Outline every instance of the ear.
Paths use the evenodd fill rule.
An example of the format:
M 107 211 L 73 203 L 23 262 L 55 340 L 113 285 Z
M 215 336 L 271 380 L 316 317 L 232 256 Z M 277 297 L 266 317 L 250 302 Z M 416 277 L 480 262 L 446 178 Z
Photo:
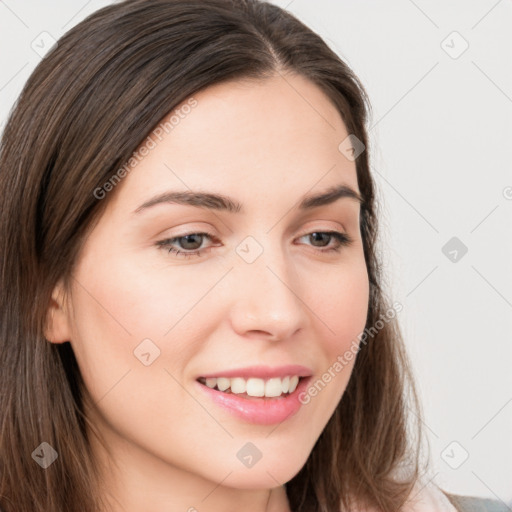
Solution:
M 54 288 L 47 312 L 46 322 L 44 335 L 47 340 L 52 343 L 63 343 L 70 340 L 70 336 L 71 332 L 69 323 L 68 312 L 66 307 L 64 289 L 62 282 L 60 281 Z

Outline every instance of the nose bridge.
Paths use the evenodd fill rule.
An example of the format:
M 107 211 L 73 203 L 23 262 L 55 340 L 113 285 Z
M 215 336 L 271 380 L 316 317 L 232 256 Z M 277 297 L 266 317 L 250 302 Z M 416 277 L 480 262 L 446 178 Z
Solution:
M 264 332 L 276 339 L 281 339 L 292 335 L 295 331 L 304 326 L 307 317 L 304 304 L 300 297 L 300 286 L 299 277 L 292 266 L 277 239 L 268 237 L 262 242 L 248 236 L 236 249 L 238 256 L 233 275 L 236 290 L 231 314 L 233 326 L 242 336 L 249 331 Z

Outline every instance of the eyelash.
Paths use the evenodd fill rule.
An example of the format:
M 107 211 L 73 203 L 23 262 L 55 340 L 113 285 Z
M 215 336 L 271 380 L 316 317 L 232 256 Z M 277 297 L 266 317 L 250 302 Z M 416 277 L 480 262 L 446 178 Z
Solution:
M 193 235 L 205 236 L 212 240 L 217 241 L 217 238 L 206 232 L 191 232 L 172 238 L 159 241 L 155 244 L 161 248 L 165 248 L 168 253 L 175 253 L 177 257 L 188 258 L 195 256 L 201 256 L 203 252 L 207 251 L 210 247 L 193 251 L 183 251 L 175 248 L 173 245 L 177 240 Z M 344 247 L 348 246 L 353 242 L 352 238 L 345 233 L 334 231 L 315 231 L 302 235 L 299 239 L 314 233 L 331 235 L 335 240 L 336 238 L 338 246 L 327 249 L 319 249 L 318 252 L 323 253 L 339 252 Z

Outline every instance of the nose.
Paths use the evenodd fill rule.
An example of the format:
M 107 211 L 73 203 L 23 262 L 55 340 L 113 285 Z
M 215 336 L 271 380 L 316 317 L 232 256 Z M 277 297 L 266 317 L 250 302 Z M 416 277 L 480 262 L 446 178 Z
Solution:
M 240 336 L 264 338 L 273 341 L 283 340 L 289 338 L 296 332 L 306 326 L 309 318 L 307 306 L 301 296 L 302 292 L 300 278 L 281 251 L 276 249 L 272 253 L 267 247 L 261 255 L 252 264 L 239 259 L 231 275 L 231 301 L 230 318 L 232 327 Z

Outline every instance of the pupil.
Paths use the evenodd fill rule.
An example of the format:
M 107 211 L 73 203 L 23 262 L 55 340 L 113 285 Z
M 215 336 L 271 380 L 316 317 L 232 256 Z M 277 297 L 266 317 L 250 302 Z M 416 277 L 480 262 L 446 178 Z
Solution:
M 185 240 L 185 242 L 184 244 L 180 244 L 186 249 L 196 249 L 199 247 L 189 247 L 188 244 L 191 243 L 193 244 L 191 245 L 197 244 L 197 240 L 195 243 L 192 239 L 192 241 L 189 240 L 191 239 L 200 237 L 202 235 L 194 234 L 190 234 L 192 235 L 188 235 L 181 237 L 181 240 Z M 199 246 L 201 245 L 199 241 Z
M 326 233 L 322 233 L 316 232 L 309 235 L 318 241 L 318 239 L 321 239 L 327 237 L 327 239 L 330 235 Z

